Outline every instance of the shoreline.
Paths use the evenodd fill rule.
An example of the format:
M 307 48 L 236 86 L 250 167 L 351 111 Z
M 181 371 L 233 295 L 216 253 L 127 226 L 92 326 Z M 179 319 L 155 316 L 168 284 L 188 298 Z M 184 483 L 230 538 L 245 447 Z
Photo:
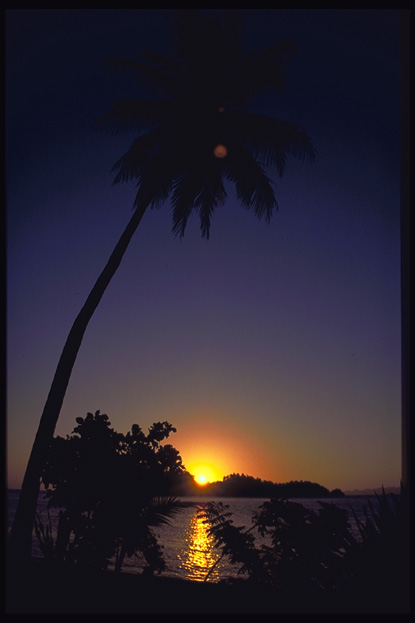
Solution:
M 364 586 L 354 585 L 339 591 L 296 591 L 288 595 L 262 586 L 255 586 L 247 580 L 238 580 L 232 583 L 198 582 L 164 576 L 147 577 L 139 574 L 122 573 L 118 575 L 108 571 L 100 573 L 77 569 L 51 566 L 41 561 L 33 561 L 23 568 L 10 568 L 6 574 L 6 614 L 45 613 L 63 614 L 88 613 L 92 614 L 121 613 L 233 613 L 237 614 L 292 613 L 410 613 L 405 587 L 394 587 Z
M 372 498 L 382 494 L 382 488 L 377 488 L 372 490 L 359 490 L 343 492 L 342 496 L 323 495 L 317 496 L 314 495 L 308 496 L 303 495 L 289 496 L 285 499 L 293 500 L 320 499 L 329 499 L 333 500 L 360 497 L 364 498 L 368 497 Z M 263 495 L 222 495 L 199 492 L 189 494 L 180 494 L 173 496 L 179 499 L 195 498 L 234 499 L 250 499 L 269 500 L 271 496 Z M 384 489 L 386 495 L 400 495 L 400 487 L 387 487 Z M 7 494 L 14 493 L 20 493 L 21 489 L 11 488 L 6 489 Z M 47 493 L 45 490 L 40 490 L 39 495 Z

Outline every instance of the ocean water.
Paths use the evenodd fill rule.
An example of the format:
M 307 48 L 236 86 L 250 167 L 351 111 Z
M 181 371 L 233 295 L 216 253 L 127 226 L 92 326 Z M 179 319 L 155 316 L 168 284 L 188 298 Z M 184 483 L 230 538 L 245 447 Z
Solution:
M 198 515 L 198 508 L 211 499 L 203 497 L 187 497 L 182 499 L 192 503 L 176 515 L 169 523 L 153 530 L 162 546 L 167 569 L 162 573 L 167 576 L 197 581 L 217 582 L 237 575 L 238 566 L 230 564 L 225 558 L 220 559 L 220 553 L 214 546 L 212 537 L 208 534 L 207 527 Z M 265 500 L 257 498 L 211 498 L 229 506 L 234 525 L 249 528 L 252 524 L 252 515 Z M 371 497 L 355 496 L 357 497 L 332 498 L 324 500 L 348 511 L 351 530 L 359 539 L 357 526 L 351 507 L 359 519 L 363 519 L 370 500 L 374 501 L 374 505 L 376 509 L 376 499 Z M 8 527 L 10 531 L 20 491 L 10 490 L 8 494 Z M 144 563 L 137 557 L 125 558 L 123 572 L 141 573 Z M 43 522 L 47 522 L 48 514 L 44 497 L 40 493 L 38 506 L 38 510 Z M 315 509 L 319 508 L 318 499 L 294 499 L 306 507 Z M 36 536 L 33 537 L 33 557 L 43 557 Z M 57 509 L 50 509 L 52 526 L 57 514 Z

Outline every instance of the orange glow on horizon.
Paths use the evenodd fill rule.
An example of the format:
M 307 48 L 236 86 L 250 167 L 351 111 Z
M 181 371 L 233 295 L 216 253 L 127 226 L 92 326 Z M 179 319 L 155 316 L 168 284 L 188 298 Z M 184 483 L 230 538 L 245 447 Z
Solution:
M 196 483 L 200 484 L 196 477 L 205 476 L 207 482 L 221 482 L 227 476 L 237 473 L 272 481 L 281 482 L 292 480 L 296 477 L 292 457 L 288 455 L 283 446 L 284 438 L 278 443 L 266 436 L 261 436 L 256 429 L 255 425 L 241 427 L 232 421 L 232 414 L 226 411 L 195 407 L 187 415 L 185 425 L 180 426 L 175 434 L 174 445 L 179 450 L 185 470 L 195 478 Z M 175 422 L 174 413 L 170 419 Z
M 196 479 L 198 483 L 198 484 L 202 486 L 207 484 L 208 482 L 207 478 L 204 474 L 200 474 Z
M 223 475 L 218 468 L 213 465 L 206 463 L 194 463 L 187 468 L 189 472 L 194 478 L 197 484 L 201 486 L 207 485 L 209 483 L 220 481 L 223 479 Z

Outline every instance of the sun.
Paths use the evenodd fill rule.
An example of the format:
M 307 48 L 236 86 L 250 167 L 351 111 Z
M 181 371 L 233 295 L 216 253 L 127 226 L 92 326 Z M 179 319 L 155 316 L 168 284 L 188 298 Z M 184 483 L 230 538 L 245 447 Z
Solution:
M 188 469 L 190 474 L 192 475 L 196 483 L 200 486 L 204 486 L 208 484 L 216 481 L 221 480 L 221 476 L 218 470 L 214 466 L 207 463 L 196 463 L 191 465 L 190 465 Z
M 207 477 L 203 474 L 201 474 L 196 477 L 196 482 L 200 485 L 206 485 L 208 482 Z

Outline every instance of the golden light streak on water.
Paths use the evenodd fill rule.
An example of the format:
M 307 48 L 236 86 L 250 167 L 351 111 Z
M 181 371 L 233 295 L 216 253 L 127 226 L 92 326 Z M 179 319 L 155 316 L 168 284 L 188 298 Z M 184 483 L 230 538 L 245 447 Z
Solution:
M 190 519 L 186 532 L 186 536 L 183 550 L 178 556 L 180 563 L 180 567 L 184 572 L 187 579 L 195 581 L 204 581 L 209 571 L 217 561 L 221 554 L 215 551 L 213 538 L 208 532 L 208 528 L 203 519 L 196 510 Z M 218 569 L 214 569 L 207 579 L 209 581 L 218 581 L 219 577 Z

